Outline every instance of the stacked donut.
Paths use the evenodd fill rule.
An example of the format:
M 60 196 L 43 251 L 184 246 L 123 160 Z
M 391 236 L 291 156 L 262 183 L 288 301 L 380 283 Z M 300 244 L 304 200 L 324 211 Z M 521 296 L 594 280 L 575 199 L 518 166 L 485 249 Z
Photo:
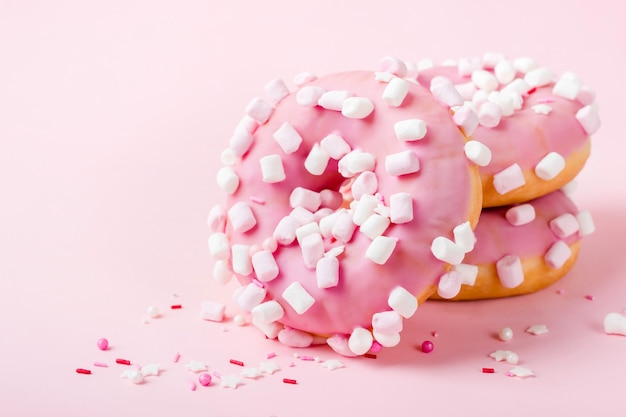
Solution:
M 217 183 L 229 197 L 209 212 L 209 251 L 214 260 L 214 278 L 223 284 L 235 277 L 241 285 L 234 294 L 235 303 L 267 337 L 297 348 L 324 343 L 343 355 L 354 356 L 399 344 L 404 319 L 411 317 L 421 303 L 435 294 L 448 299 L 493 297 L 528 292 L 532 281 L 529 271 L 534 267 L 562 271 L 574 262 L 579 238 L 594 227 L 587 212 L 579 213 L 562 192 L 548 193 L 565 185 L 583 165 L 589 151 L 588 135 L 599 126 L 592 93 L 571 74 L 549 87 L 553 77 L 546 82 L 533 80 L 525 91 L 517 76 L 534 72 L 517 70 L 509 82 L 498 81 L 495 63 L 484 61 L 460 61 L 457 68 L 473 67 L 468 79 L 455 67 L 433 67 L 409 78 L 406 65 L 397 59 L 384 58 L 379 71 L 350 71 L 318 77 L 306 72 L 295 77 L 292 89 L 278 78 L 265 85 L 266 97 L 252 99 L 221 157 L 224 166 L 217 171 Z M 496 169 L 507 162 L 506 151 L 498 164 L 500 139 L 478 138 L 482 130 L 497 132 L 516 118 L 527 124 L 526 109 L 536 109 L 560 123 L 567 123 L 567 140 L 541 138 L 548 150 L 535 161 L 523 151 L 508 164 L 518 168 Z M 524 243 L 546 235 L 545 228 L 556 237 L 533 258 Z M 506 209 L 485 209 L 481 206 L 516 204 Z M 537 195 L 531 180 L 545 182 Z M 501 241 L 514 240 L 506 255 Z M 511 99 L 499 86 L 511 86 Z M 551 121 L 544 130 L 557 129 Z M 495 282 L 490 275 L 494 268 L 497 274 Z M 509 219 L 505 226 L 497 218 Z M 570 120 L 563 113 L 574 112 Z
M 589 212 L 578 210 L 568 197 L 573 186 L 572 182 L 584 165 L 590 153 L 590 136 L 599 128 L 600 124 L 593 92 L 571 71 L 558 76 L 530 58 L 507 59 L 504 55 L 491 53 L 477 59 L 462 59 L 457 62 L 438 66 L 423 61 L 416 81 L 428 88 L 443 105 L 452 109 L 454 119 L 473 140 L 471 153 L 477 157 L 483 190 L 483 210 L 476 233 L 477 241 L 475 249 L 466 259 L 467 264 L 455 267 L 462 277 L 458 280 L 472 284 L 465 286 L 452 299 L 472 299 L 502 297 L 532 292 L 550 285 L 570 270 L 578 256 L 580 238 L 595 229 Z M 440 293 L 438 298 L 451 298 Z

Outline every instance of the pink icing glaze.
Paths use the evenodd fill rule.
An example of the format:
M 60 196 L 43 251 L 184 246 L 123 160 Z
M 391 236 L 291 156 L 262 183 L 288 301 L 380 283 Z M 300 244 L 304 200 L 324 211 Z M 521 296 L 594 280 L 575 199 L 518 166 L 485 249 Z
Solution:
M 546 86 L 540 87 L 525 96 L 522 108 L 510 116 L 503 116 L 497 126 L 493 128 L 478 126 L 473 134 L 472 138 L 488 146 L 492 153 L 492 161 L 488 166 L 478 168 L 482 175 L 492 175 L 501 171 L 514 163 L 518 163 L 523 170 L 532 170 L 541 159 L 553 150 L 565 158 L 572 153 L 582 149 L 589 137 L 575 117 L 577 111 L 583 107 L 582 103 L 552 94 L 554 82 Z M 436 76 L 443 76 L 450 79 L 455 84 L 471 83 L 471 76 L 460 76 L 456 66 L 438 66 L 421 71 L 417 79 L 419 83 L 428 88 L 432 79 Z M 549 105 L 553 109 L 548 115 L 536 114 L 532 106 L 542 103 Z M 523 78 L 522 73 L 517 76 Z
M 338 191 L 345 180 L 337 171 L 337 161 L 331 159 L 323 175 L 315 176 L 305 170 L 304 161 L 314 144 L 333 132 L 339 133 L 353 148 L 376 155 L 375 173 L 378 179 L 378 190 L 388 205 L 391 194 L 411 191 L 414 201 L 414 219 L 408 223 L 390 226 L 383 235 L 399 239 L 395 250 L 385 265 L 378 265 L 366 258 L 365 253 L 371 240 L 357 230 L 340 257 L 339 282 L 336 287 L 321 289 L 316 286 L 315 270 L 306 268 L 297 241 L 287 246 L 280 245 L 274 254 L 280 270 L 278 277 L 264 284 L 268 299 L 274 299 L 283 306 L 285 313 L 280 322 L 289 327 L 317 334 L 349 334 L 357 327 L 370 328 L 373 313 L 391 310 L 386 301 L 392 289 L 400 285 L 415 295 L 436 284 L 446 265 L 432 256 L 430 246 L 434 238 L 441 235 L 452 238 L 452 229 L 474 215 L 475 201 L 480 192 L 472 188 L 477 181 L 463 150 L 464 138 L 452 121 L 449 112 L 434 101 L 429 92 L 417 84 L 410 83 L 409 93 L 400 107 L 392 108 L 382 98 L 386 83 L 374 80 L 374 72 L 341 72 L 312 81 L 308 85 L 319 86 L 327 90 L 349 90 L 354 96 L 367 97 L 374 103 L 374 110 L 366 119 L 349 119 L 338 112 L 317 107 L 307 107 L 297 104 L 295 93 L 290 94 L 278 104 L 268 122 L 259 126 L 254 135 L 255 141 L 250 150 L 234 168 L 240 179 L 239 189 L 227 199 L 226 210 L 239 201 L 250 201 L 251 196 L 264 199 L 264 205 L 250 205 L 258 224 L 248 232 L 236 233 L 227 225 L 231 243 L 260 244 L 272 234 L 277 223 L 290 212 L 289 197 L 294 188 L 302 187 L 318 192 L 325 189 Z M 418 156 L 421 164 L 419 172 L 399 177 L 389 176 L 385 171 L 384 156 L 411 148 Z M 426 122 L 428 132 L 422 140 L 413 142 L 398 141 L 394 133 L 394 122 L 412 118 L 420 118 Z M 262 182 L 258 159 L 271 154 L 281 155 L 286 176 L 283 182 L 272 184 Z M 315 303 L 301 316 L 280 295 L 294 281 L 300 282 L 304 289 L 315 299 Z M 289 122 L 304 139 L 297 152 L 286 155 L 273 138 L 273 134 L 285 121 Z M 236 276 L 244 286 L 253 278 L 253 274 L 249 276 Z M 325 251 L 340 244 L 325 238 Z

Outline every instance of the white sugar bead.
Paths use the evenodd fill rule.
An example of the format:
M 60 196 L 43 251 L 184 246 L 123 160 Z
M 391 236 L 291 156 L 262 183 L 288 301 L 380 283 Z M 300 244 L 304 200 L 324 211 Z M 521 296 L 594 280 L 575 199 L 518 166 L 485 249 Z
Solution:
M 389 218 L 382 216 L 378 214 L 372 214 L 360 227 L 360 232 L 362 233 L 372 240 L 379 236 L 383 234 L 390 224 Z
M 378 66 L 378 70 L 386 72 L 391 73 L 403 79 L 407 74 L 407 65 L 401 60 L 397 58 L 390 56 L 385 56 L 379 61 Z
M 454 265 L 461 263 L 465 255 L 464 248 L 447 238 L 442 236 L 439 236 L 434 239 L 431 245 L 431 251 L 436 258 L 444 262 Z
M 396 239 L 390 237 L 384 236 L 378 236 L 371 242 L 366 251 L 365 257 L 377 264 L 381 265 L 385 264 L 392 254 L 395 248 L 397 243 Z
M 353 354 L 358 355 L 363 355 L 369 351 L 372 345 L 373 341 L 373 337 L 369 330 L 361 327 L 356 327 L 352 332 L 348 340 L 348 347 Z
M 565 242 L 561 241 L 557 241 L 550 247 L 544 256 L 544 260 L 549 267 L 555 269 L 561 268 L 570 257 L 572 253 L 570 248 Z
M 273 136 L 274 138 L 281 148 L 286 154 L 290 154 L 298 150 L 302 142 L 302 138 L 293 126 L 287 122 L 285 122 L 274 132 Z
M 381 346 L 386 347 L 393 347 L 398 345 L 401 339 L 400 333 L 388 334 L 379 333 L 373 330 L 373 335 L 375 339 Z
M 236 128 L 229 142 L 229 146 L 234 156 L 238 157 L 242 157 L 250 148 L 254 142 L 254 138 L 252 134 L 248 131 L 242 128 Z
M 489 92 L 497 89 L 499 85 L 498 81 L 494 75 L 490 72 L 482 69 L 473 71 L 471 78 L 472 82 L 478 87 L 476 88 Z
M 453 229 L 454 241 L 458 245 L 467 253 L 473 250 L 476 240 L 474 233 L 472 229 L 469 221 L 463 223 L 458 225 Z
M 383 92 L 382 96 L 384 101 L 391 107 L 399 107 L 403 102 L 409 91 L 409 82 L 403 79 L 399 78 L 394 78 L 388 83 Z
M 354 211 L 352 219 L 355 225 L 361 226 L 365 220 L 373 214 L 379 202 L 378 198 L 372 195 L 365 194 L 358 200 L 356 206 L 354 207 Z
M 477 265 L 464 264 L 462 263 L 453 267 L 453 270 L 459 273 L 461 278 L 461 282 L 463 285 L 474 286 L 477 278 L 479 269 Z
M 275 322 L 281 319 L 284 315 L 284 310 L 278 302 L 274 300 L 269 300 L 271 301 L 264 302 L 252 308 L 251 313 L 254 321 L 260 322 L 269 323 Z
M 483 55 L 482 59 L 483 67 L 487 69 L 493 69 L 500 62 L 504 60 L 506 60 L 506 56 L 504 54 L 497 52 L 488 52 Z
M 498 277 L 502 286 L 506 288 L 515 288 L 524 282 L 524 274 L 520 257 L 515 255 L 508 255 L 503 257 L 496 262 L 496 268 Z
M 372 195 L 376 193 L 378 186 L 378 181 L 377 177 L 375 173 L 371 171 L 365 171 L 358 175 L 351 187 L 352 197 L 356 200 L 360 200 L 364 194 L 368 194 Z
M 289 94 L 289 90 L 283 80 L 279 78 L 276 78 L 266 83 L 265 87 L 265 91 L 269 98 L 272 103 L 276 104 L 278 103 Z
M 479 166 L 486 166 L 490 163 L 492 158 L 492 154 L 489 148 L 485 145 L 475 140 L 467 141 L 464 147 L 465 154 L 468 159 L 474 163 Z
M 515 226 L 519 226 L 527 224 L 531 222 L 535 219 L 536 215 L 534 207 L 530 204 L 527 203 L 516 206 L 510 208 L 506 211 L 505 216 L 507 220 L 511 225 Z
M 350 178 L 359 173 L 366 171 L 373 171 L 376 163 L 375 155 L 358 150 L 353 150 L 347 154 L 338 161 L 338 170 L 340 174 L 346 178 Z
M 246 232 L 251 229 L 257 224 L 256 219 L 248 203 L 240 201 L 236 203 L 229 209 L 227 214 L 229 220 L 232 227 L 235 232 L 242 233 Z
M 498 335 L 501 341 L 506 341 L 504 342 L 511 341 L 513 338 L 514 333 L 512 329 L 508 327 L 504 327 L 499 331 Z
M 555 76 L 553 72 L 546 68 L 538 68 L 526 73 L 524 79 L 529 86 L 534 87 L 539 87 L 544 86 L 550 84 L 554 80 Z
M 225 260 L 229 259 L 230 255 L 230 247 L 228 238 L 225 233 L 217 232 L 216 233 L 212 233 L 209 237 L 208 243 L 210 254 L 215 260 Z
M 352 150 L 349 144 L 339 135 L 334 133 L 328 135 L 320 141 L 320 145 L 323 150 L 333 159 L 338 160 L 347 154 Z
M 339 261 L 336 257 L 332 256 L 325 256 L 318 261 L 316 265 L 316 280 L 318 288 L 329 288 L 337 286 L 339 278 Z
M 456 109 L 453 116 L 453 120 L 455 124 L 461 128 L 466 136 L 471 136 L 474 132 L 476 128 L 479 124 L 479 120 L 478 116 L 472 108 L 465 104 Z
M 245 286 L 237 298 L 237 303 L 240 308 L 246 312 L 250 312 L 253 308 L 261 303 L 264 299 L 266 295 L 266 290 L 253 283 L 251 283 Z
M 431 92 L 436 99 L 443 104 L 449 107 L 458 106 L 463 104 L 464 100 L 451 81 L 447 80 L 448 81 L 431 82 L 430 89 Z
M 419 171 L 420 165 L 417 154 L 412 150 L 403 151 L 385 156 L 385 169 L 388 174 L 392 176 L 398 176 L 411 174 Z
M 253 272 L 250 254 L 250 245 L 238 244 L 232 244 L 232 268 L 235 273 L 245 276 L 249 275 Z
M 268 103 L 264 101 L 259 98 L 254 98 L 247 106 L 245 110 L 246 114 L 261 124 L 265 124 L 270 117 L 273 111 L 273 107 Z
M 214 205 L 209 212 L 207 221 L 209 228 L 211 232 L 222 232 L 225 230 L 226 218 L 226 212 L 223 206 L 219 205 Z
M 327 110 L 342 111 L 344 101 L 348 98 L 352 96 L 351 92 L 343 90 L 330 90 L 332 91 L 327 91 L 322 94 L 318 101 L 318 105 Z
M 251 258 L 253 269 L 259 281 L 266 282 L 271 281 L 277 277 L 279 273 L 279 269 L 277 264 L 273 255 L 270 251 L 266 250 L 262 250 L 253 254 Z
M 323 174 L 327 168 L 330 157 L 327 152 L 324 151 L 318 143 L 315 143 L 311 149 L 305 160 L 304 164 L 305 168 L 310 174 L 318 176 Z
M 521 57 L 517 58 L 513 61 L 513 66 L 516 71 L 525 74 L 540 67 L 539 64 L 534 59 L 527 57 Z
M 319 227 L 319 224 L 314 221 L 312 221 L 301 226 L 297 228 L 295 232 L 297 241 L 299 245 L 303 245 L 303 240 L 308 236 L 314 234 L 320 234 L 321 231 Z
M 418 302 L 416 297 L 403 287 L 396 287 L 391 291 L 387 301 L 389 306 L 395 311 L 399 313 L 403 318 L 409 318 L 413 316 L 416 311 L 418 307 Z
M 569 213 L 565 213 L 549 221 L 550 228 L 554 234 L 560 238 L 565 238 L 575 233 L 579 230 L 579 224 L 577 218 L 573 214 Z
M 437 290 L 439 296 L 445 299 L 449 299 L 453 298 L 459 294 L 461 287 L 462 282 L 462 278 L 460 274 L 454 270 L 443 274 L 439 279 Z
M 218 186 L 228 194 L 232 194 L 238 189 L 239 185 L 239 177 L 233 169 L 229 167 L 222 167 L 217 174 L 217 182 Z
M 223 321 L 224 317 L 225 309 L 225 304 L 213 301 L 202 301 L 201 304 L 201 308 L 200 315 L 203 320 L 207 320 L 212 321 L 219 322 Z
M 286 177 L 283 165 L 281 156 L 279 155 L 273 154 L 262 157 L 259 161 L 261 169 L 262 181 L 268 183 L 275 183 L 283 181 Z
M 315 303 L 315 299 L 311 296 L 299 282 L 295 282 L 291 284 L 283 291 L 282 296 L 287 302 L 294 310 L 298 314 L 303 314 Z
M 471 100 L 474 94 L 476 93 L 477 89 L 474 83 L 470 82 L 465 82 L 467 83 L 455 84 L 454 87 L 462 98 L 462 99 L 467 101 Z
M 426 135 L 427 131 L 426 125 L 424 121 L 420 119 L 408 119 L 399 121 L 394 124 L 394 131 L 397 139 L 403 141 L 414 141 L 422 139 Z
M 341 242 L 346 243 L 352 239 L 356 226 L 353 222 L 351 214 L 347 211 L 343 209 L 337 217 L 334 222 L 331 233 L 334 238 Z
M 363 119 L 367 117 L 372 113 L 374 109 L 374 105 L 370 99 L 363 97 L 348 97 L 343 103 L 341 111 L 343 116 L 353 119 Z
M 595 231 L 595 225 L 592 216 L 590 212 L 585 210 L 586 211 L 581 211 L 576 215 L 579 225 L 579 234 L 581 237 L 591 234 Z
M 551 180 L 557 176 L 565 167 L 566 163 L 565 159 L 559 154 L 555 152 L 550 152 L 536 165 L 535 170 L 536 175 L 540 178 L 544 180 Z
M 493 175 L 493 185 L 495 189 L 499 194 L 503 195 L 525 185 L 525 179 L 522 171 L 519 165 L 515 163 Z
M 562 76 L 555 84 L 553 88 L 552 93 L 557 96 L 563 97 L 570 100 L 575 100 L 580 90 L 581 86 L 580 82 L 574 79 L 570 78 L 566 76 Z
M 486 102 L 479 107 L 478 117 L 480 125 L 490 128 L 496 127 L 500 122 L 502 115 L 502 111 L 501 107 L 497 104 L 490 102 Z
M 502 92 L 500 93 L 514 92 L 520 95 L 526 94 L 531 88 L 525 80 L 521 78 L 516 78 L 511 82 L 503 87 L 500 91 Z
M 296 75 L 293 80 L 294 84 L 299 87 L 303 86 L 303 85 L 312 81 L 315 81 L 318 77 L 314 74 L 311 72 L 306 71 Z
M 512 63 L 507 60 L 503 60 L 498 62 L 494 68 L 494 74 L 497 80 L 501 84 L 507 84 L 511 82 L 515 77 L 516 73 Z
M 213 277 L 216 282 L 220 284 L 225 284 L 229 282 L 233 276 L 233 272 L 226 261 L 216 261 L 213 270 Z
M 591 135 L 597 131 L 600 127 L 600 120 L 597 111 L 593 105 L 587 105 L 576 112 L 576 118 L 587 134 Z
M 296 236 L 295 231 L 300 225 L 299 221 L 295 218 L 291 216 L 284 216 L 278 223 L 273 232 L 273 237 L 279 244 L 284 245 L 289 245 L 295 240 Z
M 310 269 L 314 269 L 316 266 L 318 261 L 323 258 L 324 254 L 324 243 L 321 234 L 317 233 L 312 233 L 303 238 L 300 245 L 305 266 Z
M 414 217 L 412 196 L 410 193 L 400 192 L 400 193 L 391 194 L 389 203 L 390 213 L 390 221 L 395 224 L 403 224 L 412 221 Z
M 372 315 L 372 329 L 377 332 L 383 334 L 392 334 L 401 332 L 403 328 L 403 320 L 401 315 L 395 311 L 390 311 L 379 312 Z
M 316 86 L 303 86 L 296 94 L 296 102 L 300 105 L 306 107 L 313 107 L 318 105 L 319 100 L 326 91 L 326 90 L 320 87 Z
M 308 210 L 313 212 L 317 211 L 321 204 L 321 198 L 319 193 L 302 187 L 295 187 L 291 193 L 289 199 L 289 203 L 292 208 L 299 207 L 303 207 Z

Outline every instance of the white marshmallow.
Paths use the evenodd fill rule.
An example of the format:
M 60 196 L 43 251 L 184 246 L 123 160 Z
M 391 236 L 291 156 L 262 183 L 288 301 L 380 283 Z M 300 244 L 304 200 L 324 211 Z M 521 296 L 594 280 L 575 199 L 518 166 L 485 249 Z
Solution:
M 352 332 L 348 340 L 348 346 L 351 352 L 352 352 L 356 355 L 362 355 L 368 352 L 372 345 L 373 341 L 373 337 L 369 330 L 361 327 L 356 327 Z
M 339 279 L 339 261 L 336 257 L 332 256 L 325 256 L 317 262 L 316 267 L 316 280 L 318 288 L 329 288 L 337 286 Z
M 354 212 L 352 218 L 353 223 L 359 226 L 363 224 L 364 221 L 373 214 L 379 202 L 378 198 L 373 195 L 364 194 L 357 202 L 354 208 Z
M 453 116 L 453 120 L 455 124 L 461 128 L 466 136 L 471 136 L 474 132 L 476 128 L 479 124 L 479 120 L 478 116 L 470 106 L 464 104 L 456 109 Z
M 458 245 L 467 253 L 473 250 L 476 240 L 474 233 L 472 229 L 469 221 L 463 223 L 458 225 L 453 229 L 454 241 Z
M 341 158 L 338 162 L 338 170 L 340 174 L 346 178 L 350 178 L 359 173 L 366 171 L 373 171 L 376 163 L 375 155 L 358 150 L 353 150 Z
M 279 78 L 276 78 L 266 83 L 265 87 L 265 91 L 269 98 L 271 102 L 275 105 L 279 103 L 284 98 L 289 94 L 289 90 L 283 80 Z
M 539 87 L 544 86 L 550 84 L 554 80 L 555 76 L 553 72 L 546 68 L 540 68 L 534 69 L 524 75 L 524 79 L 529 86 L 534 87 Z
M 341 213 L 341 211 L 337 211 L 324 217 L 319 220 L 319 224 L 320 232 L 324 238 L 328 238 L 332 236 L 332 229 L 338 217 Z
M 286 327 L 278 333 L 278 339 L 280 343 L 287 346 L 297 348 L 305 348 L 311 346 L 314 340 L 314 336 L 310 333 L 295 329 Z
M 603 324 L 605 333 L 609 334 L 613 334 L 626 336 L 626 316 L 618 313 L 609 313 L 604 317 Z
M 324 257 L 324 245 L 321 234 L 317 233 L 312 233 L 303 238 L 300 245 L 305 266 L 310 269 L 315 269 L 318 261 Z
M 464 264 L 463 263 L 453 266 L 453 270 L 459 273 L 461 278 L 461 282 L 463 285 L 474 286 L 477 278 L 479 269 L 477 265 Z
M 493 186 L 498 193 L 502 195 L 514 190 L 525 185 L 526 183 L 523 173 L 519 165 L 515 163 L 493 175 Z
M 257 224 L 256 219 L 248 203 L 240 201 L 236 203 L 228 210 L 227 215 L 231 225 L 234 231 L 239 233 L 243 233 L 248 231 L 253 228 Z
M 271 301 L 264 302 L 252 308 L 251 313 L 254 321 L 268 323 L 275 322 L 281 319 L 284 315 L 284 310 L 278 302 L 274 300 L 269 300 Z
M 404 151 L 392 154 L 386 156 L 385 161 L 385 169 L 388 174 L 394 176 L 408 175 L 419 171 L 420 165 L 417 154 L 411 150 Z
M 318 78 L 314 73 L 308 72 L 305 71 L 296 75 L 293 80 L 294 84 L 299 87 L 301 87 L 305 84 L 315 80 Z
M 233 272 L 226 261 L 216 261 L 213 270 L 213 277 L 216 282 L 223 285 L 229 282 L 233 276 Z
M 253 283 L 251 283 L 245 286 L 237 298 L 237 304 L 242 310 L 246 312 L 250 312 L 253 308 L 261 303 L 264 299 L 266 295 L 266 290 Z
M 348 211 L 344 210 L 338 213 L 338 215 L 334 222 L 331 233 L 334 238 L 341 242 L 346 243 L 351 240 L 355 230 L 357 226 L 352 222 L 352 217 Z
M 376 332 L 383 334 L 392 334 L 401 332 L 403 328 L 403 320 L 401 315 L 395 311 L 390 311 L 379 312 L 372 315 L 372 329 Z
M 506 117 L 514 114 L 515 106 L 514 100 L 511 94 L 503 94 L 498 91 L 492 91 L 488 97 L 489 101 L 498 105 L 501 109 L 502 116 Z
M 310 174 L 318 176 L 323 174 L 327 168 L 330 157 L 327 152 L 325 152 L 317 142 L 312 147 L 304 163 L 305 168 Z
M 277 277 L 279 273 L 279 269 L 277 264 L 273 255 L 270 251 L 266 250 L 260 250 L 252 255 L 251 260 L 254 271 L 258 280 L 262 282 L 267 282 L 271 281 Z
M 268 183 L 275 183 L 283 181 L 286 177 L 283 165 L 281 155 L 272 154 L 263 157 L 259 159 L 260 167 L 261 167 L 262 181 Z
M 527 57 L 521 57 L 517 58 L 513 61 L 513 66 L 516 71 L 525 74 L 540 67 L 539 64 L 534 59 Z
M 399 333 L 390 334 L 386 334 L 380 333 L 373 331 L 373 335 L 375 339 L 381 346 L 386 347 L 393 347 L 398 345 L 401 339 L 401 338 Z
M 223 206 L 219 205 L 214 205 L 209 212 L 207 221 L 209 228 L 211 232 L 222 232 L 225 230 L 226 218 L 226 212 Z
M 300 226 L 308 224 L 315 221 L 315 214 L 308 210 L 303 207 L 298 206 L 298 207 L 293 208 L 289 215 L 294 218 L 298 221 Z
M 270 117 L 273 111 L 273 107 L 268 103 L 259 98 L 254 98 L 247 106 L 245 110 L 246 114 L 261 124 L 265 124 Z
M 540 178 L 544 180 L 551 180 L 557 176 L 565 167 L 566 163 L 565 159 L 559 154 L 555 152 L 550 152 L 536 165 L 535 170 L 536 175 Z
M 348 98 L 352 96 L 351 92 L 343 90 L 330 90 L 332 91 L 327 91 L 322 94 L 318 101 L 318 105 L 325 109 L 329 110 L 338 111 L 342 111 L 344 101 Z
M 427 131 L 426 125 L 424 121 L 420 119 L 408 119 L 399 121 L 394 124 L 394 131 L 397 139 L 403 141 L 414 141 L 422 139 L 426 135 Z
M 282 296 L 287 302 L 294 310 L 298 314 L 304 314 L 315 302 L 315 300 L 298 281 L 291 284 L 283 291 Z
M 372 214 L 360 227 L 360 232 L 362 233 L 372 240 L 379 236 L 383 234 L 390 224 L 389 218 L 382 216 L 378 214 Z
M 489 92 L 497 89 L 499 85 L 498 81 L 495 76 L 491 72 L 481 69 L 473 71 L 471 78 L 472 82 L 476 85 L 478 89 L 483 90 Z
M 232 168 L 228 167 L 222 167 L 217 174 L 217 183 L 220 188 L 230 195 L 234 193 L 238 189 L 240 181 L 238 176 Z
M 524 274 L 520 258 L 515 255 L 507 255 L 497 261 L 496 266 L 497 274 L 503 287 L 508 288 L 515 288 L 524 282 Z
M 503 93 L 514 92 L 520 95 L 526 94 L 531 88 L 525 80 L 521 78 L 516 78 L 508 84 L 503 87 L 500 91 Z
M 462 282 L 462 278 L 460 274 L 456 271 L 453 270 L 443 274 L 439 279 L 437 290 L 439 296 L 445 299 L 449 299 L 453 298 L 459 294 L 461 287 Z
M 295 187 L 291 193 L 289 199 L 289 203 L 292 208 L 298 207 L 302 207 L 312 212 L 317 211 L 321 204 L 321 198 L 319 193 L 302 187 Z
M 303 86 L 296 94 L 296 102 L 300 105 L 306 107 L 312 107 L 317 106 L 320 99 L 326 90 L 320 87 L 316 86 Z
M 384 236 L 378 236 L 371 242 L 366 251 L 365 257 L 369 259 L 375 263 L 381 265 L 385 264 L 392 255 L 397 243 L 396 239 L 390 237 Z
M 304 239 L 310 235 L 317 234 L 321 234 L 321 231 L 317 222 L 314 221 L 303 225 L 297 228 L 295 232 L 297 241 L 300 246 L 302 246 Z
M 581 86 L 577 95 L 576 98 L 580 103 L 586 106 L 587 105 L 591 105 L 595 100 L 595 92 L 591 89 L 585 85 Z
M 302 142 L 302 138 L 293 126 L 289 122 L 285 122 L 274 132 L 273 136 L 274 138 L 281 148 L 286 154 L 290 154 L 298 150 Z
M 511 62 L 507 60 L 503 60 L 498 62 L 494 68 L 494 74 L 497 80 L 501 84 L 507 84 L 511 82 L 515 78 L 516 72 Z
M 336 134 L 330 134 L 321 140 L 320 145 L 323 150 L 333 159 L 338 160 L 347 154 L 352 150 L 350 146 L 340 135 Z
M 504 54 L 497 52 L 488 52 L 483 55 L 482 59 L 483 67 L 487 69 L 492 69 L 501 61 L 506 60 L 506 56 Z
M 401 60 L 397 58 L 390 56 L 385 56 L 379 61 L 378 66 L 378 70 L 382 71 L 396 75 L 397 77 L 404 78 L 407 74 L 407 65 Z
M 253 271 L 250 254 L 250 246 L 242 244 L 233 244 L 231 249 L 232 251 L 232 268 L 234 272 L 241 275 L 246 276 L 250 275 Z
M 288 245 L 292 243 L 296 237 L 295 231 L 300 225 L 297 219 L 291 216 L 284 216 L 278 223 L 273 232 L 273 237 L 279 244 L 284 245 Z
M 202 301 L 201 304 L 201 310 L 200 315 L 203 320 L 219 322 L 223 321 L 224 317 L 225 309 L 225 304 L 213 301 Z
M 465 154 L 468 159 L 474 163 L 479 166 L 487 166 L 491 162 L 492 156 L 491 150 L 485 145 L 475 140 L 467 141 L 464 147 Z
M 576 215 L 579 225 L 579 234 L 581 237 L 591 234 L 595 231 L 595 225 L 592 216 L 590 212 L 585 210 L 586 211 L 581 211 Z
M 225 233 L 217 232 L 216 233 L 212 233 L 209 237 L 208 243 L 210 254 L 215 260 L 225 260 L 229 259 L 230 255 L 230 247 L 228 238 Z
M 587 134 L 591 135 L 597 131 L 600 127 L 601 122 L 599 117 L 597 111 L 593 105 L 587 105 L 576 112 L 576 118 Z
M 374 108 L 374 104 L 368 98 L 362 97 L 348 97 L 343 103 L 341 111 L 343 116 L 353 119 L 363 119 L 369 116 L 373 112 Z
M 461 58 L 458 62 L 457 68 L 458 70 L 458 74 L 462 76 L 468 76 L 472 74 L 476 70 L 482 69 L 482 63 L 480 58 Z
M 500 122 L 502 115 L 502 108 L 497 104 L 490 102 L 486 102 L 480 106 L 478 114 L 479 121 L 480 125 L 490 128 L 496 127 Z
M 352 197 L 356 200 L 360 200 L 364 194 L 368 194 L 372 195 L 376 193 L 378 186 L 378 181 L 377 177 L 375 173 L 370 171 L 363 172 L 356 178 L 351 187 Z
M 431 245 L 431 251 L 436 258 L 444 262 L 454 265 L 461 263 L 465 255 L 464 248 L 447 238 L 442 236 L 439 236 L 434 239 Z
M 254 138 L 252 134 L 248 131 L 242 128 L 236 128 L 229 142 L 229 146 L 234 156 L 238 157 L 242 157 L 250 148 L 254 142 Z
M 426 70 L 426 69 L 435 67 L 436 63 L 435 61 L 429 58 L 423 58 L 418 61 L 416 65 L 417 66 L 417 70 L 420 71 Z
M 416 311 L 418 307 L 418 302 L 416 297 L 404 288 L 399 286 L 395 288 L 391 291 L 387 301 L 389 306 L 395 311 L 399 313 L 403 317 L 408 319 L 413 316 Z
M 474 83 L 470 82 L 465 82 L 467 83 L 455 84 L 454 87 L 462 98 L 463 100 L 467 101 L 471 100 L 474 94 L 476 93 L 477 89 Z
M 279 333 L 284 329 L 284 325 L 278 322 L 274 322 L 268 323 L 259 321 L 252 319 L 252 324 L 257 328 L 269 339 L 276 339 Z
M 399 107 L 403 102 L 409 91 L 409 84 L 406 80 L 399 78 L 394 78 L 388 83 L 383 92 L 383 100 L 391 107 Z
M 403 224 L 412 221 L 414 217 L 412 196 L 410 193 L 402 192 L 391 194 L 389 203 L 390 213 L 390 222 L 396 224 Z
M 572 253 L 570 248 L 565 242 L 561 241 L 557 241 L 550 247 L 544 256 L 544 260 L 549 267 L 555 269 L 561 268 L 570 257 Z
M 453 84 L 449 80 L 445 82 L 431 82 L 430 89 L 431 92 L 436 99 L 443 104 L 449 107 L 459 106 L 463 104 L 464 100 Z
M 536 215 L 534 207 L 530 204 L 527 203 L 516 206 L 510 208 L 506 211 L 505 216 L 509 223 L 514 226 L 519 226 L 527 224 L 531 222 L 535 219 Z
M 557 96 L 563 97 L 570 100 L 575 100 L 579 93 L 581 86 L 580 81 L 564 75 L 555 83 L 553 88 L 552 93 Z
M 560 238 L 565 238 L 577 232 L 578 232 L 580 226 L 577 219 L 573 214 L 569 213 L 565 213 L 549 221 L 550 228 L 555 235 Z

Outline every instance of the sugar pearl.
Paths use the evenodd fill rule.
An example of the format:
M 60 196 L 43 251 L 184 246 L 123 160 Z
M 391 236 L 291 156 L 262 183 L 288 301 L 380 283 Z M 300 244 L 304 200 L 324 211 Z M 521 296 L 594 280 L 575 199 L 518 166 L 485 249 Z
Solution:
M 501 341 L 509 341 L 513 339 L 513 331 L 510 327 L 505 327 L 500 330 L 498 335 Z

